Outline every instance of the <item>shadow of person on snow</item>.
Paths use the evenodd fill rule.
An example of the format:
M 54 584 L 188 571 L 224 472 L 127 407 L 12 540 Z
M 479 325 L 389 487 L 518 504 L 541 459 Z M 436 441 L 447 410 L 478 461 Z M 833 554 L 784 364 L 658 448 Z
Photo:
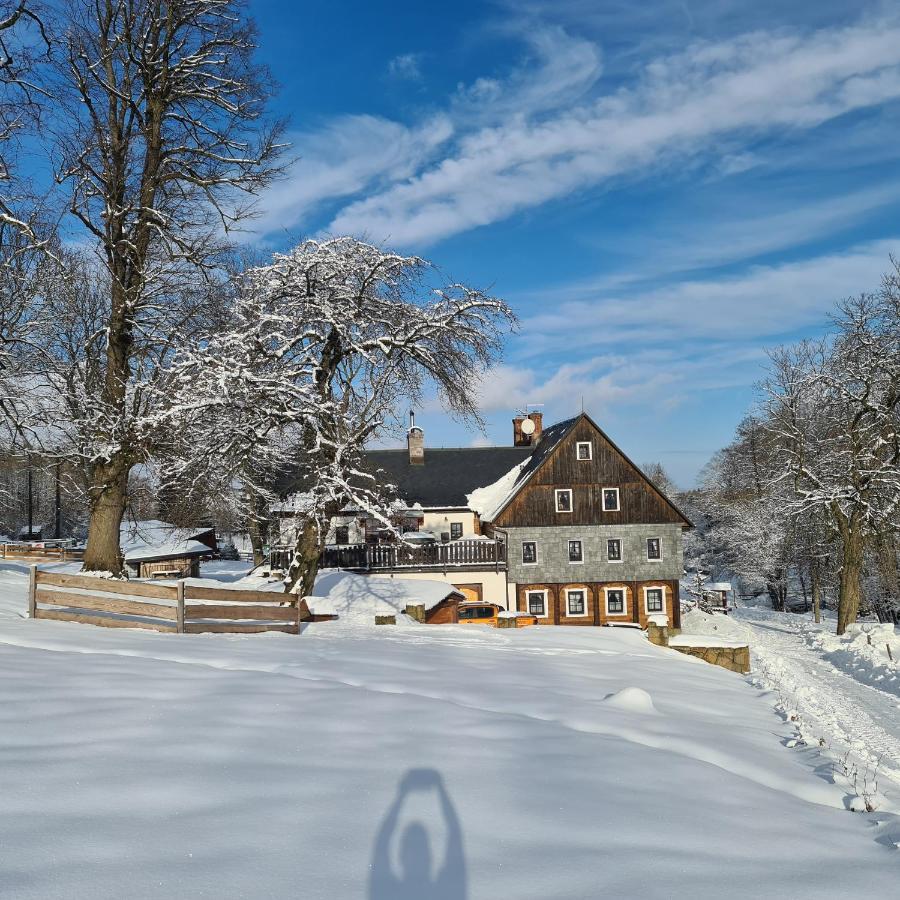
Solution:
M 375 842 L 369 882 L 369 900 L 467 900 L 467 878 L 460 824 L 440 774 L 434 769 L 410 769 L 399 782 L 396 798 L 381 823 Z M 442 867 L 433 873 L 432 850 L 428 830 L 423 823 L 416 821 L 407 825 L 400 838 L 399 859 L 402 872 L 398 875 L 394 870 L 391 860 L 391 848 L 403 806 L 408 796 L 415 792 L 427 793 L 432 791 L 436 794 L 446 829 L 446 842 Z

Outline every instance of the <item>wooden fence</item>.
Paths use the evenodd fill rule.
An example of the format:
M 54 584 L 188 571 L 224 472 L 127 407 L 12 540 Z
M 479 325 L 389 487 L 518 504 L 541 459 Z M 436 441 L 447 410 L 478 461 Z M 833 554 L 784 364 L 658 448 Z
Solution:
M 0 547 L 0 552 L 2 559 L 21 560 L 62 561 L 82 560 L 84 555 L 84 549 L 67 547 L 60 545 L 39 547 L 28 544 L 4 543 Z
M 84 623 L 105 627 L 139 628 L 172 633 L 255 633 L 272 631 L 299 634 L 301 621 L 311 618 L 306 601 L 294 595 L 270 592 L 203 587 L 180 581 L 173 585 L 132 581 L 124 581 L 43 571 L 32 565 L 29 590 L 29 613 L 31 617 Z

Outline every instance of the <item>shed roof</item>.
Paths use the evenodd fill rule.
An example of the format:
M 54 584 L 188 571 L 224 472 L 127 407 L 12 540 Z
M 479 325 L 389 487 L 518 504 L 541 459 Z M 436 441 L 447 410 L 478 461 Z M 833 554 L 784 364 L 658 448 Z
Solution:
M 209 532 L 210 528 L 180 529 L 173 525 L 159 520 L 144 520 L 140 521 L 123 522 L 120 534 L 121 547 L 126 562 L 140 562 L 158 559 L 166 559 L 199 556 L 211 552 L 211 546 L 196 539 Z

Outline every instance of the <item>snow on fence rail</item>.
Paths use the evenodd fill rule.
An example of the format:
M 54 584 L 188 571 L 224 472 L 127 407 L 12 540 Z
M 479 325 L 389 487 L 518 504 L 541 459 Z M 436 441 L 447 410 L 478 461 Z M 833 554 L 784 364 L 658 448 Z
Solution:
M 43 571 L 32 565 L 29 590 L 29 617 L 84 623 L 105 627 L 132 627 L 172 633 L 255 633 L 273 631 L 298 634 L 301 621 L 310 617 L 306 602 L 293 595 L 270 592 L 208 588 L 180 581 L 173 585 L 108 579 Z

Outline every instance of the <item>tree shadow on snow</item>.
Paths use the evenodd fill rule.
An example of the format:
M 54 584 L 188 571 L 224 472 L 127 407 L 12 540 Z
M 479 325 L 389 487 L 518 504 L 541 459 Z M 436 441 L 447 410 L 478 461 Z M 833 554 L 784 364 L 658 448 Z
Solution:
M 409 769 L 400 781 L 395 799 L 381 823 L 375 842 L 369 882 L 368 900 L 464 900 L 467 896 L 467 877 L 460 824 L 440 774 L 434 769 Z M 396 843 L 399 820 L 407 798 L 414 793 L 434 794 L 443 817 L 446 839 L 442 867 L 434 871 L 430 836 L 426 825 L 418 821 L 408 823 L 399 839 L 400 874 L 395 871 L 391 857 L 392 845 Z

